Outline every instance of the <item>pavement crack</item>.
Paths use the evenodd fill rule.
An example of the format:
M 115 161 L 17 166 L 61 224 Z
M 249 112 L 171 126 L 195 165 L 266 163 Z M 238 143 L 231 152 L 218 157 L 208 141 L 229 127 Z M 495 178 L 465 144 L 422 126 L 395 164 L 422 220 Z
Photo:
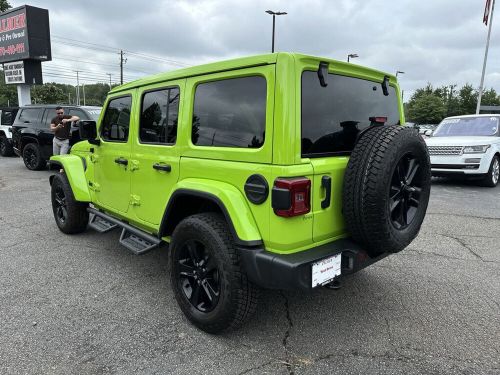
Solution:
M 448 235 L 445 235 L 441 234 L 442 237 L 449 238 L 457 242 L 463 247 L 468 250 L 471 254 L 475 256 L 475 257 L 483 262 L 489 262 L 484 259 L 477 253 L 466 243 L 461 239 L 457 237 Z
M 259 370 L 271 364 L 276 361 L 274 361 L 271 360 L 264 363 L 245 370 L 237 374 L 239 375 L 243 375 L 249 373 L 253 371 Z
M 293 327 L 293 322 L 291 318 L 288 299 L 282 290 L 278 293 L 280 293 L 284 300 L 284 304 L 288 325 L 283 337 L 282 342 L 283 347 L 286 355 L 285 360 L 283 363 L 287 369 L 289 374 L 292 375 L 294 374 L 294 370 L 292 360 L 290 354 L 289 344 L 288 341 L 290 336 L 290 332 Z

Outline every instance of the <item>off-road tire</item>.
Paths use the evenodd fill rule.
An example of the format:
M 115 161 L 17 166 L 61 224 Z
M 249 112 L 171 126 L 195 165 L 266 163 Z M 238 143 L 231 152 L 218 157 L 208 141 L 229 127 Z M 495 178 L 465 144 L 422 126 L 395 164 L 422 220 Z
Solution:
M 42 156 L 41 151 L 39 147 L 36 143 L 28 143 L 23 149 L 22 154 L 23 160 L 26 167 L 30 170 L 40 170 L 46 167 L 46 161 Z
M 5 135 L 0 135 L 0 155 L 5 157 L 14 155 L 13 154 L 13 150 L 12 146 Z
M 57 225 L 62 232 L 68 234 L 74 234 L 83 232 L 86 228 L 89 220 L 89 215 L 87 209 L 89 203 L 79 202 L 75 200 L 71 187 L 65 174 L 63 173 L 59 173 L 54 175 L 51 186 L 51 194 L 53 213 Z
M 175 297 L 181 309 L 185 315 L 195 326 L 209 333 L 218 333 L 236 328 L 245 322 L 256 310 L 258 299 L 258 288 L 250 282 L 241 267 L 239 255 L 235 248 L 233 238 L 223 217 L 216 213 L 203 213 L 188 217 L 178 224 L 173 233 L 169 252 L 170 278 Z M 212 298 L 218 302 L 211 304 L 198 303 L 197 306 L 212 306 L 210 311 L 202 311 L 189 301 L 194 298 L 197 279 L 180 275 L 181 270 L 191 261 L 185 258 L 187 253 L 191 254 L 192 249 L 188 248 L 193 244 L 196 244 L 195 251 L 197 255 L 207 254 L 207 269 L 211 268 L 215 269 L 210 275 L 211 284 L 217 279 L 219 285 L 217 298 Z M 188 294 L 190 287 L 191 291 L 190 297 Z M 205 293 L 205 300 L 208 293 Z
M 367 130 L 359 139 L 350 157 L 344 178 L 343 193 L 343 213 L 347 229 L 354 240 L 362 245 L 372 257 L 385 252 L 398 252 L 405 248 L 418 234 L 426 212 L 430 193 L 431 175 L 429 155 L 425 143 L 414 129 L 397 126 L 380 126 Z M 417 164 L 416 170 L 411 179 L 415 184 L 403 182 Z M 404 167 L 408 163 L 408 173 L 399 173 Z M 403 214 L 405 207 L 411 210 Z M 395 203 L 401 198 L 401 203 Z M 405 220 L 409 222 L 404 225 Z
M 495 175 L 496 171 L 494 170 L 499 166 L 500 160 L 499 156 L 495 154 L 491 162 L 488 172 L 485 176 L 483 180 L 481 182 L 482 185 L 488 187 L 496 187 L 499 181 L 498 175 Z

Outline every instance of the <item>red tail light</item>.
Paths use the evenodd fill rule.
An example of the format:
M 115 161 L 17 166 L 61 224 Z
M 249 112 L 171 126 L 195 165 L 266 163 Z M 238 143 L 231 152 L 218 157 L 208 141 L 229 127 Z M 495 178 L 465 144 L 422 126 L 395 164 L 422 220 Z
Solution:
M 296 178 L 280 178 L 276 179 L 274 185 L 272 193 L 272 206 L 276 215 L 284 217 L 291 217 L 305 214 L 310 212 L 310 199 L 311 181 L 304 177 L 300 177 Z
M 369 117 L 369 121 L 380 124 L 385 124 L 389 118 L 380 116 L 375 116 L 373 117 Z

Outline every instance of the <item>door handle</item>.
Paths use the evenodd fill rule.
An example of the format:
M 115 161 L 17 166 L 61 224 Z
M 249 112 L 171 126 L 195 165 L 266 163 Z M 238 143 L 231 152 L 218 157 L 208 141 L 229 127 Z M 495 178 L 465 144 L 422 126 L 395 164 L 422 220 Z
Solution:
M 164 164 L 156 163 L 152 165 L 155 170 L 170 172 L 171 170 L 171 165 L 167 164 Z
M 330 206 L 331 200 L 331 177 L 327 176 L 322 176 L 322 178 L 321 182 L 322 188 L 325 188 L 326 194 L 325 198 L 321 201 L 321 205 L 322 209 L 324 209 Z
M 128 160 L 121 157 L 114 159 L 115 163 L 127 166 L 128 164 Z

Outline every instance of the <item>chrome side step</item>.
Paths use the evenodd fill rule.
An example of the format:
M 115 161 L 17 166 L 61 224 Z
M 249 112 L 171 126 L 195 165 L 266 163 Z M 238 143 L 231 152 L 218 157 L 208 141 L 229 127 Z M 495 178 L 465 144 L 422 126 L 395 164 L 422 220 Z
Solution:
M 161 242 L 160 239 L 150 234 L 145 232 L 109 215 L 90 207 L 86 209 L 92 216 L 89 225 L 92 228 L 101 233 L 109 231 L 118 227 L 122 227 L 122 231 L 119 242 L 125 247 L 137 255 L 145 253 L 159 246 Z

